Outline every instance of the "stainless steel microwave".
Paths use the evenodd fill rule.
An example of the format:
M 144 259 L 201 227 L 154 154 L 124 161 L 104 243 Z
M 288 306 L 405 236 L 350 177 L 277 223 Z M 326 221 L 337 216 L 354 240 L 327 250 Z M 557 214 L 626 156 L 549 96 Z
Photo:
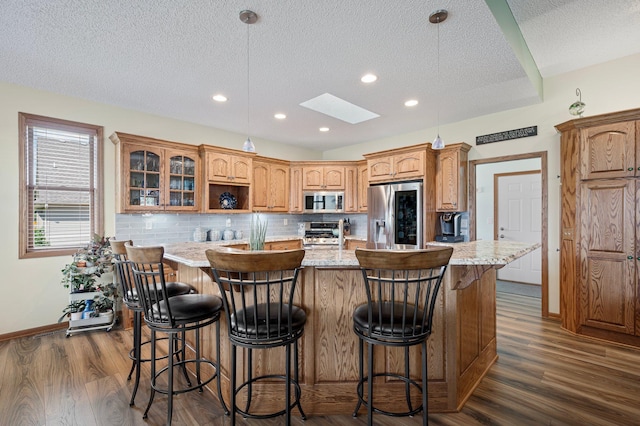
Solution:
M 344 212 L 344 206 L 343 202 L 344 198 L 344 192 L 333 192 L 325 191 L 321 192 L 304 192 L 304 213 L 339 213 Z

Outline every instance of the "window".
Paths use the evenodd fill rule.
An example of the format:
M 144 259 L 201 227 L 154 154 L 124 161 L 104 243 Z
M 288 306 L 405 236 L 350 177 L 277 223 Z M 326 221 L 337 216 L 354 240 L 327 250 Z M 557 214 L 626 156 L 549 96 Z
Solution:
M 19 113 L 20 145 L 20 258 L 51 256 L 71 254 L 88 243 L 95 234 L 103 235 L 103 215 L 102 148 L 103 132 L 102 127 L 22 113 Z

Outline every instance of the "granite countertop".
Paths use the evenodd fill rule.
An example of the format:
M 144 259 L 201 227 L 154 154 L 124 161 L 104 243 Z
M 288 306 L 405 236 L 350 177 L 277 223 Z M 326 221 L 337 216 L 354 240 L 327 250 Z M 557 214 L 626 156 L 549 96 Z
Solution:
M 452 246 L 454 251 L 450 261 L 450 265 L 505 265 L 540 247 L 540 244 L 500 241 L 489 241 L 482 240 L 464 243 L 428 243 L 429 246 Z M 208 249 L 246 242 L 242 240 L 232 240 L 228 241 L 171 243 L 164 245 L 166 259 L 174 261 L 192 267 L 205 267 L 210 266 L 204 252 Z M 306 251 L 302 266 L 325 267 L 357 267 L 358 263 L 353 250 L 335 249 L 318 249 Z M 280 241 L 300 238 L 296 237 L 269 238 L 268 241 Z

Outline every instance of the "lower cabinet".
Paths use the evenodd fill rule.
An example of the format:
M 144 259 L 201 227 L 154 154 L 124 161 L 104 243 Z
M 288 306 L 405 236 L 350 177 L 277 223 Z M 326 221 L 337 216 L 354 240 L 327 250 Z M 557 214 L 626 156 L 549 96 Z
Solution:
M 634 255 L 636 235 L 634 231 L 636 223 L 635 212 L 638 201 L 636 196 L 637 184 L 636 179 L 599 179 L 585 182 L 581 185 L 581 244 L 580 261 L 582 274 L 579 290 L 580 322 L 581 326 L 629 335 L 640 336 L 640 327 L 635 327 L 636 318 L 640 318 L 640 302 L 636 305 L 637 266 L 640 262 Z
M 361 240 L 347 239 L 346 242 L 346 249 L 349 250 L 354 250 L 357 248 L 366 248 L 366 242 L 365 240 Z
M 302 247 L 302 241 L 299 239 L 292 240 L 280 241 L 269 242 L 265 243 L 264 250 L 289 250 L 298 249 Z

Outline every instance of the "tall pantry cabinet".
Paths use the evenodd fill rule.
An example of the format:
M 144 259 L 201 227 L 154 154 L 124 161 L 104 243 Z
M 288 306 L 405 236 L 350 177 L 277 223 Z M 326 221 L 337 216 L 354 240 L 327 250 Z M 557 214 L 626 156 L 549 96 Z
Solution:
M 557 125 L 556 129 L 561 132 L 561 229 L 560 286 L 562 326 L 572 332 L 640 347 L 640 209 L 640 109 L 626 111 L 577 119 Z

